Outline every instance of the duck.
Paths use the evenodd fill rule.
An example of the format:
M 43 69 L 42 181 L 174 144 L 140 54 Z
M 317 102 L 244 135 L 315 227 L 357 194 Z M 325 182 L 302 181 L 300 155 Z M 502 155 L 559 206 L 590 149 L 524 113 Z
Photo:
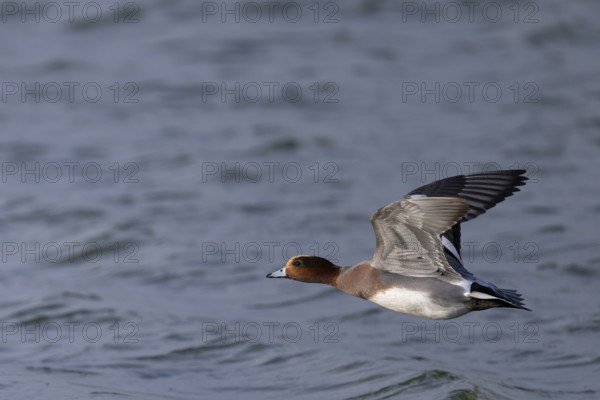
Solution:
M 527 182 L 526 169 L 510 169 L 459 175 L 438 180 L 415 189 L 399 200 L 377 210 L 370 218 L 376 241 L 375 251 L 371 260 L 363 261 L 348 267 L 341 267 L 322 257 L 306 255 L 298 255 L 289 259 L 283 268 L 268 274 L 266 278 L 282 278 L 308 283 L 316 283 L 330 285 L 348 294 L 367 300 L 392 311 L 429 319 L 453 319 L 473 311 L 502 307 L 532 311 L 524 305 L 523 297 L 515 290 L 500 288 L 472 274 L 464 267 L 461 254 L 461 225 L 479 216 L 518 191 Z

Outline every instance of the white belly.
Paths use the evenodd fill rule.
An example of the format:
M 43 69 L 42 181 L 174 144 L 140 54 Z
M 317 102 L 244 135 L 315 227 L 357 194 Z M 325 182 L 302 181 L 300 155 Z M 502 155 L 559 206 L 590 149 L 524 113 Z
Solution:
M 461 301 L 454 304 L 441 305 L 437 302 L 434 302 L 428 294 L 423 292 L 400 288 L 391 288 L 380 292 L 367 299 L 381 306 L 397 312 L 433 319 L 448 319 L 455 318 L 468 312 L 468 310 Z

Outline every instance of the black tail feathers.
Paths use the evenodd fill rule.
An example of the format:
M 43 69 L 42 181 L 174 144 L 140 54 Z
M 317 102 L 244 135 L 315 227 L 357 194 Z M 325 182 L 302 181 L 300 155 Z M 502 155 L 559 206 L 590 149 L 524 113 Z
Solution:
M 471 286 L 471 291 L 474 296 L 472 296 L 470 302 L 467 306 L 473 310 L 482 310 L 497 307 L 506 307 L 522 309 L 529 311 L 532 311 L 524 306 L 523 298 L 516 290 L 508 289 L 501 289 L 494 286 L 486 286 L 473 282 Z M 491 298 L 478 297 L 475 293 L 479 293 L 490 296 Z

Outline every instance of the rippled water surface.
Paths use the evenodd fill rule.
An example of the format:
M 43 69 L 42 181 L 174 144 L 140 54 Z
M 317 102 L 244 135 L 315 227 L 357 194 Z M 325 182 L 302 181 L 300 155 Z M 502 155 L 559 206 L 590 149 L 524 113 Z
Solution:
M 0 373 L 2 398 L 345 399 L 457 399 L 600 398 L 599 297 L 600 146 L 599 5 L 596 1 L 482 2 L 472 11 L 463 3 L 368 1 L 295 2 L 257 8 L 255 3 L 162 1 L 77 3 L 73 11 L 44 3 L 15 3 L 2 9 L 0 32 L 2 99 L 0 106 L 0 235 L 2 244 Z M 449 175 L 496 167 L 528 169 L 529 185 L 495 209 L 463 227 L 466 267 L 502 287 L 519 289 L 532 311 L 496 309 L 438 322 L 397 314 L 324 286 L 265 279 L 265 274 L 281 267 L 287 257 L 300 252 L 325 256 L 344 266 L 370 258 L 375 244 L 369 220 L 373 211 L 422 184 Z

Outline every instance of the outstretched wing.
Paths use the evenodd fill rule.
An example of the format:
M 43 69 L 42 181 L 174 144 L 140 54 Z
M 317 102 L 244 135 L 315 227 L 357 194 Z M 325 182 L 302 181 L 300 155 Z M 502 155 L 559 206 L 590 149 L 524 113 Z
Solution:
M 473 219 L 482 214 L 519 190 L 518 186 L 523 186 L 528 178 L 524 175 L 526 171 L 521 169 L 515 170 L 502 170 L 455 176 L 439 180 L 415 189 L 404 197 L 409 198 L 425 196 L 430 197 L 459 197 L 465 200 L 469 206 L 469 210 L 462 219 L 443 235 L 454 245 L 459 254 L 461 249 L 460 242 L 460 223 Z
M 518 169 L 516 170 L 502 170 L 455 176 L 439 180 L 415 189 L 406 195 L 405 198 L 410 198 L 416 195 L 423 195 L 429 197 L 459 197 L 465 200 L 469 206 L 469 212 L 462 218 L 460 222 L 464 222 L 473 219 L 482 214 L 519 190 L 518 186 L 522 186 L 528 178 L 524 176 L 525 170 Z
M 376 238 L 376 249 L 372 261 L 375 268 L 407 276 L 418 277 L 438 277 L 449 280 L 460 280 L 461 276 L 448 264 L 439 235 L 446 231 L 464 217 L 469 209 L 469 204 L 464 200 L 458 197 L 425 197 L 410 199 L 402 199 L 378 210 L 371 219 Z

